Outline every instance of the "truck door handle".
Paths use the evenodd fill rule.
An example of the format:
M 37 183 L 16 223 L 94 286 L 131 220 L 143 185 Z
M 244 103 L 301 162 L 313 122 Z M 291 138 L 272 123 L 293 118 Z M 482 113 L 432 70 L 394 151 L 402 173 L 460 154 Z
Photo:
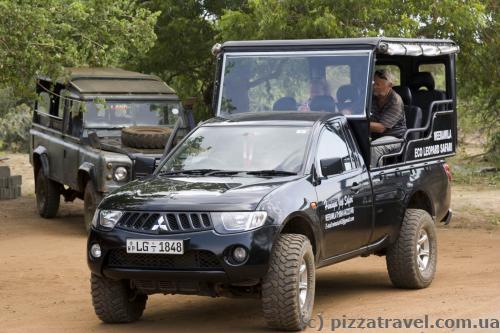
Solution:
M 355 182 L 353 182 L 350 187 L 350 190 L 356 193 L 357 192 L 361 189 L 362 185 L 362 184 Z

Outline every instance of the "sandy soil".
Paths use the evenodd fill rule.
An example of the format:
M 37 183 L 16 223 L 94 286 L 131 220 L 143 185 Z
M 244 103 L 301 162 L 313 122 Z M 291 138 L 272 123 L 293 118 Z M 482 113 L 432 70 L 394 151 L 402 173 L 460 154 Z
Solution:
M 142 320 L 130 325 L 107 325 L 100 323 L 93 311 L 89 291 L 89 273 L 85 260 L 86 235 L 83 226 L 81 201 L 69 204 L 64 202 L 56 219 L 44 220 L 37 215 L 34 200 L 31 167 L 23 155 L 11 155 L 9 162 L 15 174 L 23 174 L 23 198 L 0 202 L 0 332 L 243 332 L 266 331 L 259 300 L 154 295 L 150 298 Z M 439 228 L 439 259 L 437 276 L 431 287 L 419 291 L 399 290 L 392 287 L 386 271 L 384 258 L 374 256 L 356 259 L 319 270 L 317 276 L 316 300 L 314 309 L 315 319 L 320 313 L 325 322 L 322 332 L 332 332 L 327 322 L 335 318 L 422 318 L 427 314 L 432 321 L 441 318 L 500 318 L 500 229 L 495 226 L 494 220 L 499 212 L 500 198 L 498 189 L 475 189 L 456 187 L 452 195 L 457 220 L 452 226 Z M 400 330 L 368 330 L 368 332 L 448 332 L 452 330 Z M 335 332 L 359 332 L 359 329 L 340 330 Z M 500 332 L 498 328 L 484 332 Z

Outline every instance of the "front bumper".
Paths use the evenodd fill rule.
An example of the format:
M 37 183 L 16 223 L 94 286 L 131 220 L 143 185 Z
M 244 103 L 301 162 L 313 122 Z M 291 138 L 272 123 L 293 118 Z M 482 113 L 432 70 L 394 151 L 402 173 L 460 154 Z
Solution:
M 279 227 L 275 225 L 270 225 L 246 232 L 223 235 L 211 230 L 188 233 L 157 235 L 138 233 L 116 228 L 108 232 L 92 229 L 88 239 L 87 248 L 87 262 L 92 273 L 113 279 L 169 281 L 198 281 L 233 284 L 257 281 L 267 273 L 272 246 L 275 237 L 278 232 Z M 123 257 L 127 257 L 126 250 L 126 242 L 128 238 L 143 239 L 184 240 L 185 255 L 142 254 L 138 257 L 134 257 L 135 264 L 127 265 L 116 265 L 116 261 L 111 262 L 118 252 Z M 191 256 L 196 254 L 197 259 L 200 253 L 210 258 L 210 264 L 203 267 L 187 267 L 176 264 L 184 262 L 182 256 Z M 236 265 L 228 260 L 231 250 L 236 244 L 245 247 L 248 252 L 247 260 L 240 265 Z M 101 246 L 101 258 L 94 258 L 90 253 L 90 247 L 97 242 Z M 155 258 L 163 263 L 168 255 L 174 260 L 168 263 L 169 268 L 155 266 L 155 261 L 150 261 L 150 258 Z M 149 266 L 144 262 L 151 263 Z

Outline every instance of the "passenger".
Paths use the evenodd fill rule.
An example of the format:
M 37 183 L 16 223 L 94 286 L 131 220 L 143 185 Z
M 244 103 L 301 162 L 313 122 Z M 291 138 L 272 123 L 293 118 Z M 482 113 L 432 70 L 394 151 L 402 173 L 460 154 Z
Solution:
M 372 145 L 374 144 L 381 143 L 403 138 L 406 129 L 406 122 L 402 99 L 392 88 L 394 80 L 392 73 L 384 69 L 375 71 L 373 89 L 373 95 L 370 122 L 370 129 L 372 141 Z M 371 146 L 371 165 L 376 166 L 378 159 L 383 155 L 392 153 L 399 150 L 401 146 L 401 143 Z
M 310 111 L 311 111 L 311 103 L 315 97 L 324 96 L 332 97 L 331 96 L 330 88 L 326 80 L 322 79 L 313 79 L 315 80 L 311 80 L 310 87 L 310 98 L 305 102 L 299 106 L 299 111 L 305 112 Z M 328 111 L 326 110 L 312 110 L 315 111 Z

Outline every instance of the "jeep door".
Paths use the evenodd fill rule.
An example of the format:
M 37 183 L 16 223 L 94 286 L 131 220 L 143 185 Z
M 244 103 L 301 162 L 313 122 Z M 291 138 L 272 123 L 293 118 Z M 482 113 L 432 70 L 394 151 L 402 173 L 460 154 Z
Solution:
M 63 173 L 64 183 L 70 186 L 74 189 L 78 189 L 78 168 L 80 164 L 79 158 L 80 142 L 79 138 L 81 134 L 82 124 L 82 116 L 79 107 L 80 102 L 69 98 L 66 98 L 60 102 L 60 106 L 63 110 L 64 115 L 63 154 L 63 160 L 64 168 Z M 64 91 L 60 94 L 63 96 L 70 96 Z
M 318 143 L 315 163 L 317 172 L 321 180 L 320 184 L 316 186 L 318 201 L 317 213 L 323 230 L 323 240 L 322 244 L 323 258 L 328 258 L 355 250 L 367 244 L 372 231 L 371 188 L 368 174 L 357 151 L 356 146 L 353 146 L 352 138 L 346 134 L 340 121 L 325 125 L 321 132 Z

